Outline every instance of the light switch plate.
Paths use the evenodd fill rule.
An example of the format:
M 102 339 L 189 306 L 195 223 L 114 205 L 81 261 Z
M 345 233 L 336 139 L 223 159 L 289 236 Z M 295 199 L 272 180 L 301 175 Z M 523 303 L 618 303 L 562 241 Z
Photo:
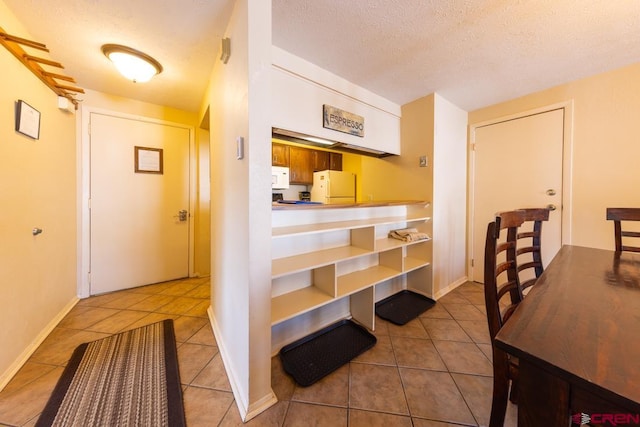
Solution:
M 422 167 L 426 167 L 428 165 L 427 160 L 427 156 L 420 156 L 419 162 L 419 166 Z

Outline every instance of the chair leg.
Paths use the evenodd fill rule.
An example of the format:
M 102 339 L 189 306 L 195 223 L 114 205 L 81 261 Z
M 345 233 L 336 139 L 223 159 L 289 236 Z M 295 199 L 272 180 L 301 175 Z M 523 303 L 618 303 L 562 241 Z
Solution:
M 509 400 L 513 403 L 517 405 L 518 401 L 518 386 L 517 388 L 518 383 L 517 379 L 513 379 L 511 384 L 511 388 Z
M 489 427 L 503 427 L 509 396 L 510 382 L 508 370 L 508 360 L 506 354 L 494 348 L 493 355 L 494 372 L 493 373 L 493 393 Z
M 489 427 L 503 427 L 504 423 L 507 406 L 509 389 L 509 380 L 505 377 L 494 376 L 493 387 L 493 394 L 490 419 Z

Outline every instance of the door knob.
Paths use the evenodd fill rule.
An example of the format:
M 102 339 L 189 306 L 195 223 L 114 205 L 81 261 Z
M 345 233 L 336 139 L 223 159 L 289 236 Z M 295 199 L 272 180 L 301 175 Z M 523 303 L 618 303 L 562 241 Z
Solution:
M 182 222 L 187 221 L 188 215 L 188 211 L 186 210 L 181 210 L 177 213 L 179 214 L 173 217 L 177 217 L 180 222 Z
M 548 206 L 547 204 L 547 209 L 550 211 L 554 211 L 558 208 L 553 204 L 549 204 Z
M 546 192 L 547 195 L 552 196 L 556 195 L 556 191 L 553 189 L 548 189 Z

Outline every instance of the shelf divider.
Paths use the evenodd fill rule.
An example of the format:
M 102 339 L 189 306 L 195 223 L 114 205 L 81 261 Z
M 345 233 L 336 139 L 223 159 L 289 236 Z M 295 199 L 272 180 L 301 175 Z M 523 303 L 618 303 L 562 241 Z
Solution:
M 375 296 L 374 287 L 371 286 L 350 296 L 350 309 L 353 319 L 370 330 L 374 330 L 375 324 Z

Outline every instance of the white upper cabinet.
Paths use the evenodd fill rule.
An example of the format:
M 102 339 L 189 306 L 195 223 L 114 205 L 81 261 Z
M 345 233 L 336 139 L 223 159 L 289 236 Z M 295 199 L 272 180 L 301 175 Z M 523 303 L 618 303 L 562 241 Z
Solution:
M 272 127 L 283 129 L 392 154 L 400 155 L 400 106 L 389 101 L 285 51 L 274 46 L 273 51 L 272 82 Z M 364 137 L 359 137 L 323 127 L 323 105 L 328 105 L 364 117 Z

